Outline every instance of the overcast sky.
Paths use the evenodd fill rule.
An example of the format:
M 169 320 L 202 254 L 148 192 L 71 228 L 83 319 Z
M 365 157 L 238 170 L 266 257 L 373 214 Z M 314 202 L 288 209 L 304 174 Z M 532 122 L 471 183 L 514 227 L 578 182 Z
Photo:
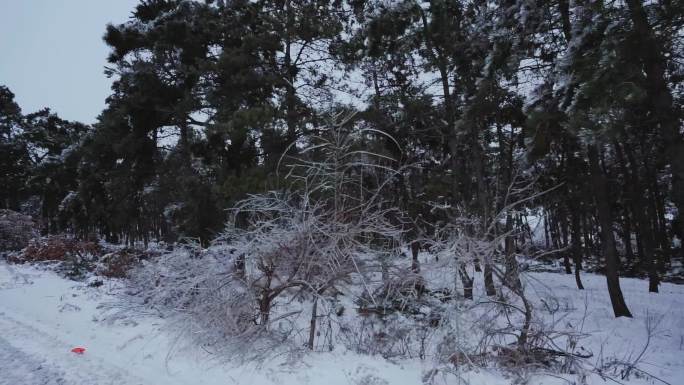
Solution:
M 48 106 L 63 118 L 91 124 L 104 107 L 104 101 L 110 92 L 111 81 L 103 73 L 109 51 L 102 39 L 107 22 L 118 24 L 126 21 L 138 0 L 0 0 L 0 84 L 7 85 L 16 96 L 16 100 L 25 114 Z

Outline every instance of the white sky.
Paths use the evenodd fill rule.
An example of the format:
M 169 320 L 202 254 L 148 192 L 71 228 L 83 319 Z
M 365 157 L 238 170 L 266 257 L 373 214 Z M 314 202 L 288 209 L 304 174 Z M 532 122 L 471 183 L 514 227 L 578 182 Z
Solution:
M 103 73 L 109 51 L 102 39 L 107 22 L 118 24 L 126 21 L 139 0 L 0 0 L 0 84 L 7 85 L 16 96 L 16 100 L 25 114 L 49 107 L 63 118 L 92 124 L 104 107 L 105 98 L 110 94 L 111 81 Z

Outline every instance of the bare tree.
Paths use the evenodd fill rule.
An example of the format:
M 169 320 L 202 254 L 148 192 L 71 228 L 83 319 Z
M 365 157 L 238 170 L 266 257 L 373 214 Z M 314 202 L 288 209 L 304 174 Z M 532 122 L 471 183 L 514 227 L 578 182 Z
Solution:
M 384 202 L 382 192 L 396 172 L 392 167 L 393 159 L 361 149 L 356 144 L 366 136 L 386 135 L 376 130 L 355 129 L 351 116 L 338 115 L 319 135 L 313 137 L 310 144 L 297 152 L 297 157 L 282 156 L 279 169 L 287 171 L 285 179 L 291 183 L 286 191 L 251 196 L 238 204 L 233 211 L 234 223 L 222 234 L 222 240 L 236 248 L 244 260 L 244 280 L 258 301 L 259 325 L 268 329 L 274 302 L 282 295 L 287 293 L 311 300 L 311 314 L 306 345 L 313 350 L 320 301 L 330 301 L 337 291 L 335 285 L 348 280 L 351 273 L 365 274 L 365 261 L 358 258 L 363 255 L 378 255 L 375 245 L 388 241 L 397 242 L 403 233 L 398 223 L 394 220 L 401 214 Z M 368 184 L 364 179 L 374 179 Z M 236 225 L 247 222 L 246 226 Z

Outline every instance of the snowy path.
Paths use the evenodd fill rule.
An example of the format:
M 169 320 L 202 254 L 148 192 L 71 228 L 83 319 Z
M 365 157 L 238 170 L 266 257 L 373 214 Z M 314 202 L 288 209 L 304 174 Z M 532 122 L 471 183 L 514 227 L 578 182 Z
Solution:
M 134 322 L 123 325 L 117 325 L 100 321 L 103 311 L 97 307 L 101 301 L 110 299 L 103 289 L 97 289 L 60 278 L 51 272 L 43 271 L 27 266 L 14 266 L 0 263 L 0 385 L 37 384 L 84 385 L 149 385 L 161 383 L 173 385 L 192 383 L 187 376 L 174 376 L 165 367 L 168 348 L 165 340 L 156 338 L 159 334 L 157 324 L 138 325 Z M 76 346 L 86 346 L 86 352 L 82 355 L 72 353 L 71 349 Z M 191 376 L 196 370 L 186 372 Z M 164 349 L 160 349 L 160 343 L 164 343 Z M 209 383 L 204 380 L 196 383 Z
M 1 373 L 0 384 L 58 384 L 62 385 L 81 384 L 119 384 L 132 385 L 147 384 L 144 380 L 135 376 L 117 364 L 107 360 L 106 356 L 90 352 L 84 355 L 76 355 L 69 351 L 75 345 L 64 340 L 72 331 L 59 328 L 59 317 L 51 317 L 51 321 L 25 314 L 19 306 L 13 306 L 38 299 L 30 295 L 26 298 L 16 297 L 17 302 L 4 298 L 0 303 L 0 365 Z M 12 266 L 2 265 L 8 274 L 3 275 L 3 289 L 31 295 L 31 290 L 22 290 L 27 285 L 32 285 L 35 275 L 18 272 Z M 68 303 L 58 305 L 58 312 L 77 311 L 78 306 Z M 64 302 L 61 297 L 58 302 Z
M 3 367 L 3 375 L 0 379 L 0 384 L 64 384 L 64 385 L 89 383 L 106 385 L 111 384 L 142 384 L 146 382 L 105 359 L 90 354 L 81 356 L 67 354 L 72 347 L 67 343 L 58 339 L 54 334 L 50 334 L 24 322 L 16 320 L 3 311 L 0 315 L 0 329 L 5 337 L 0 337 L 0 361 Z M 55 361 L 54 357 L 63 357 Z
M 0 360 L 3 370 L 0 379 L 0 384 L 25 384 L 48 385 L 61 385 L 66 384 L 63 372 L 49 366 L 44 359 L 32 356 L 15 347 L 2 337 L 0 337 Z M 11 329 L 2 328 L 3 332 L 8 333 L 13 333 Z

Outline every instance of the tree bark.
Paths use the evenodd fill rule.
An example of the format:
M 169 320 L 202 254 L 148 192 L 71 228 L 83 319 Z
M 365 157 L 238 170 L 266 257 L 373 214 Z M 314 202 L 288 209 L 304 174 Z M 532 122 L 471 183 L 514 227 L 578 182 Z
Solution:
M 468 274 L 465 263 L 461 262 L 459 265 L 458 272 L 463 286 L 464 298 L 473 300 L 473 278 Z
M 314 350 L 314 345 L 316 329 L 317 311 L 317 307 L 318 297 L 315 297 L 313 302 L 310 323 L 309 337 L 307 345 L 310 350 Z
M 592 180 L 595 191 L 594 196 L 597 208 L 600 225 L 602 242 L 603 254 L 605 261 L 605 271 L 608 289 L 615 317 L 632 317 L 623 296 L 619 282 L 617 253 L 616 251 L 612 223 L 606 178 L 599 164 L 599 152 L 597 144 L 589 144 L 587 148 Z
M 412 263 L 411 268 L 414 273 L 419 273 L 420 271 L 420 263 L 418 257 L 418 255 L 420 247 L 420 243 L 418 241 L 414 241 L 411 243 Z
M 558 223 L 560 230 L 561 236 L 562 246 L 564 250 L 563 252 L 564 264 L 566 274 L 572 274 L 572 270 L 570 262 L 569 250 L 567 250 L 569 244 L 568 237 L 569 239 L 568 222 L 567 218 L 569 214 L 566 209 L 564 205 L 559 205 L 560 217 Z
M 506 221 L 506 230 L 507 234 L 505 238 L 505 244 L 504 251 L 505 255 L 504 259 L 505 263 L 505 268 L 504 279 L 506 280 L 507 284 L 513 287 L 520 287 L 522 286 L 520 281 L 518 265 L 515 255 L 514 244 L 514 238 L 509 234 L 512 230 L 512 222 L 513 220 L 511 214 L 508 214 Z
M 584 236 L 584 248 L 585 258 L 589 261 L 592 257 L 592 253 L 594 250 L 593 241 L 591 235 L 592 226 L 591 225 L 591 219 L 590 214 L 585 211 L 583 218 L 582 225 Z M 591 195 L 589 194 L 586 196 L 591 197 Z
M 486 261 L 484 263 L 484 275 L 485 291 L 488 296 L 492 296 L 496 295 L 496 289 L 494 284 L 493 275 L 493 270 L 490 262 Z
M 571 213 L 572 241 L 572 249 L 574 265 L 574 269 L 575 279 L 578 289 L 583 290 L 584 288 L 581 280 L 580 273 L 582 264 L 581 235 L 579 215 L 577 208 Z
M 649 276 L 649 292 L 658 292 L 659 279 L 655 260 L 653 227 L 648 219 L 646 212 L 648 206 L 643 194 L 648 189 L 640 175 L 636 160 L 630 147 L 626 145 L 624 146 L 630 165 L 631 172 L 627 176 L 630 183 L 629 189 L 631 194 L 633 205 L 633 215 L 639 227 L 639 233 L 643 250 L 642 259 Z M 622 157 L 622 152 L 619 145 L 615 145 L 617 157 Z

